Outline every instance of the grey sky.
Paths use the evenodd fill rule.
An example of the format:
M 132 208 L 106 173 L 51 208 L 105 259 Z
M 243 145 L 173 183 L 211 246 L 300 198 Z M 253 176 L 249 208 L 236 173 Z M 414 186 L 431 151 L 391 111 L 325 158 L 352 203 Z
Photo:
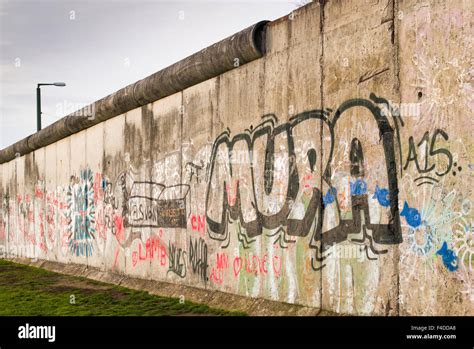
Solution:
M 95 1 L 14 1 L 0 0 L 0 150 L 36 131 L 36 83 L 41 82 L 65 81 L 66 87 L 42 87 L 43 128 L 65 115 L 167 66 L 260 20 L 272 20 L 287 14 L 302 4 L 302 0 L 254 1 L 113 1 L 109 0 Z

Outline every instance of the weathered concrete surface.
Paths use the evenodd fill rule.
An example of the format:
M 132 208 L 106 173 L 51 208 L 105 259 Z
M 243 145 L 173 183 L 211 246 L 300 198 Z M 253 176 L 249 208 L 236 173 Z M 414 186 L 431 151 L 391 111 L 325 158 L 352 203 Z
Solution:
M 355 98 L 366 99 L 372 93 L 392 101 L 398 101 L 395 74 L 395 64 L 396 46 L 392 44 L 393 20 L 393 5 L 386 1 L 371 1 L 357 2 L 336 1 L 328 2 L 324 9 L 324 55 L 323 60 L 322 103 L 324 107 L 338 106 L 341 102 Z M 378 125 L 371 112 L 363 107 L 354 107 L 343 113 L 334 130 L 335 146 L 331 167 L 337 169 L 332 176 L 332 184 L 339 194 L 341 214 L 334 213 L 334 221 L 329 217 L 332 213 L 333 205 L 328 205 L 328 229 L 337 224 L 339 220 L 355 214 L 347 198 L 351 196 L 348 180 L 353 182 L 362 177 L 367 185 L 370 223 L 387 224 L 390 219 L 390 210 L 373 199 L 377 184 L 381 188 L 390 188 L 384 158 L 388 161 L 385 154 Z M 398 248 L 388 248 L 386 253 L 375 256 L 374 250 L 386 249 L 376 243 L 373 249 L 369 248 L 366 257 L 362 261 L 356 258 L 345 258 L 331 259 L 322 271 L 323 308 L 330 309 L 345 313 L 353 313 L 398 315 L 398 301 L 397 266 Z M 352 139 L 357 139 L 362 145 L 364 157 L 364 175 L 352 174 L 352 167 L 343 164 L 351 164 L 350 153 Z M 341 243 L 339 249 L 354 250 L 354 240 L 363 238 L 361 230 L 354 230 L 354 235 Z
M 232 307 L 260 307 L 265 314 L 277 302 L 303 307 L 345 314 L 384 315 L 474 315 L 472 286 L 474 255 L 472 232 L 473 149 L 470 134 L 472 127 L 472 2 L 418 1 L 335 1 L 311 4 L 265 26 L 265 56 L 158 100 L 109 119 L 18 158 L 0 165 L 1 196 L 0 239 L 10 256 L 39 259 L 44 267 L 61 268 L 80 274 L 149 289 L 155 286 L 172 296 L 193 288 L 196 299 L 224 307 L 230 294 L 237 297 Z M 309 314 L 305 311 L 277 307 L 276 313 Z
M 474 290 L 474 269 L 473 209 L 473 163 L 474 149 L 471 135 L 474 129 L 472 84 L 473 80 L 473 2 L 452 1 L 448 4 L 439 0 L 424 6 L 414 1 L 404 1 L 399 4 L 400 21 L 406 25 L 400 25 L 397 32 L 399 38 L 400 100 L 412 99 L 420 102 L 420 118 L 406 118 L 406 123 L 401 132 L 401 137 L 408 140 L 411 135 L 415 144 L 425 141 L 417 152 L 421 169 L 425 168 L 422 158 L 422 147 L 430 151 L 428 166 L 434 166 L 432 171 L 422 174 L 417 171 L 415 161 L 410 161 L 403 177 L 402 196 L 414 206 L 423 207 L 427 224 L 407 233 L 407 237 L 401 247 L 400 272 L 400 292 L 403 296 L 401 310 L 403 314 L 473 314 Z M 445 241 L 450 249 L 456 251 L 458 268 L 445 268 L 437 252 Z M 409 180 L 410 176 L 434 176 L 439 182 L 434 185 L 417 186 Z M 408 142 L 402 145 L 402 153 L 407 154 L 410 147 Z M 418 247 L 419 252 L 414 254 L 407 253 Z M 444 149 L 449 153 L 437 152 Z M 471 302 L 462 302 L 465 298 Z M 425 147 L 430 141 L 430 148 Z M 426 239 L 431 234 L 432 239 Z

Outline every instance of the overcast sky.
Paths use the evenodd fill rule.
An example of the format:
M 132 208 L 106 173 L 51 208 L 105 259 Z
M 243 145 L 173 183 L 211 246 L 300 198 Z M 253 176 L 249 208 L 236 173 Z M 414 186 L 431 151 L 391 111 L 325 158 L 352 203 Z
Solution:
M 307 1 L 298 0 L 210 1 L 142 1 L 97 0 L 93 1 L 44 1 L 0 0 L 0 149 L 36 132 L 36 83 L 41 82 L 65 81 L 66 87 L 42 87 L 43 127 L 76 110 L 153 73 L 260 20 L 273 20 L 289 13 Z

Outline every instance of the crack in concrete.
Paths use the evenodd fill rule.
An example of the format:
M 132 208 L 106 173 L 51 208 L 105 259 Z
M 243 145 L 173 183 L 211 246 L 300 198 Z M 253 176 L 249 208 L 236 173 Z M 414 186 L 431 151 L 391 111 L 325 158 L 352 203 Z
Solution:
M 373 71 L 375 70 L 368 71 L 362 75 L 359 79 L 358 84 L 362 84 L 361 83 L 371 79 L 385 72 L 391 70 L 387 67 L 385 68 L 380 69 Z

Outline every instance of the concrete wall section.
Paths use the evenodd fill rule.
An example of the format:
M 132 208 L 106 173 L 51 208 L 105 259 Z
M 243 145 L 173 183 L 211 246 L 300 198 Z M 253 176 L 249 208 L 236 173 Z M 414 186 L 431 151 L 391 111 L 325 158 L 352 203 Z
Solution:
M 472 235 L 473 150 L 469 132 L 472 128 L 472 4 L 464 1 L 444 2 L 385 1 L 331 1 L 311 4 L 266 25 L 266 52 L 265 56 L 193 86 L 97 124 L 30 153 L 0 165 L 0 241 L 10 254 L 68 264 L 81 264 L 117 274 L 225 292 L 243 296 L 320 308 L 337 313 L 377 315 L 474 315 L 472 286 L 474 255 Z
M 410 116 L 409 108 L 404 108 L 404 125 L 400 130 L 402 141 L 402 173 L 400 181 L 400 207 L 406 205 L 417 210 L 421 217 L 421 224 L 406 219 L 414 216 L 410 213 L 403 217 L 404 241 L 400 246 L 400 279 L 401 309 L 404 314 L 473 314 L 474 291 L 473 286 L 474 251 L 473 246 L 473 145 L 471 134 L 474 127 L 472 89 L 473 3 L 468 1 L 452 1 L 448 3 L 437 1 L 420 4 L 414 1 L 404 1 L 399 4 L 397 16 L 400 76 L 400 99 L 419 103 L 419 117 Z

